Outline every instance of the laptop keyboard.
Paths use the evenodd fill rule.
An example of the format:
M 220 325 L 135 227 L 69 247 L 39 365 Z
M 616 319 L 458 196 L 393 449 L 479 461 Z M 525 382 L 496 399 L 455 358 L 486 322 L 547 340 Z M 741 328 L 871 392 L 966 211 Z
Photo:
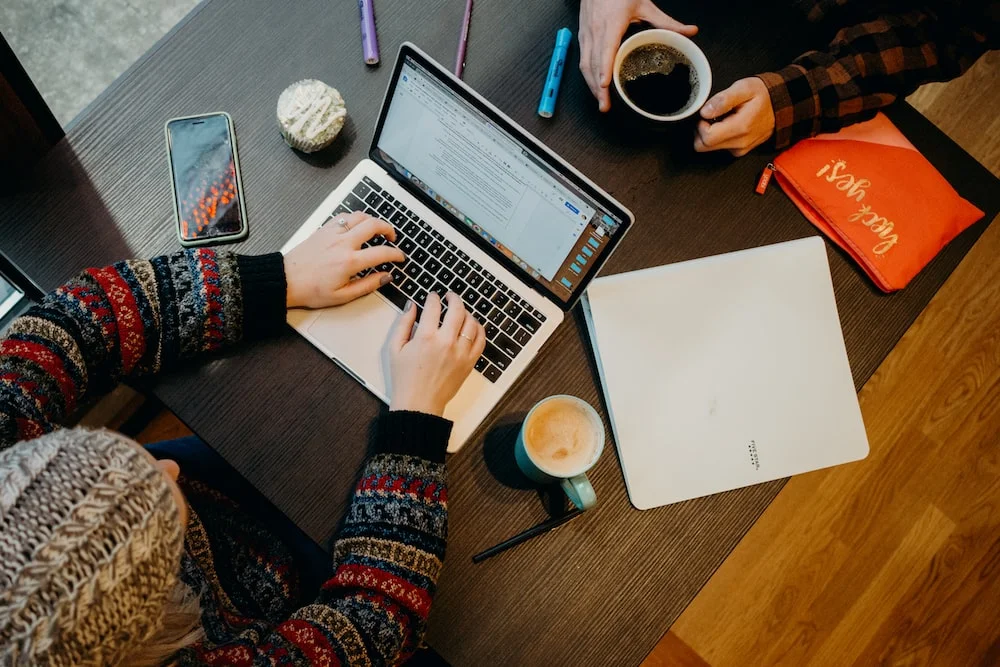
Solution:
M 396 230 L 396 243 L 377 235 L 363 246 L 386 245 L 399 247 L 408 258 L 403 264 L 389 263 L 361 272 L 360 277 L 374 271 L 390 272 L 394 280 L 378 290 L 401 311 L 409 300 L 415 302 L 419 315 L 429 292 L 436 292 L 442 297 L 450 290 L 461 297 L 467 309 L 485 328 L 487 343 L 483 353 L 474 368 L 491 382 L 496 382 L 539 329 L 546 317 L 493 275 L 368 177 L 364 178 L 325 221 L 324 225 L 339 215 L 360 211 L 390 222 Z M 442 317 L 447 311 L 447 305 L 442 302 Z

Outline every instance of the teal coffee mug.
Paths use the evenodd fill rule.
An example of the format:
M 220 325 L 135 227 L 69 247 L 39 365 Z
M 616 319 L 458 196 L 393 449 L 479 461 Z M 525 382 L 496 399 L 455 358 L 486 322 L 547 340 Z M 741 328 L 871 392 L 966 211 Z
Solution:
M 596 495 L 592 485 L 585 473 L 597 462 L 604 448 L 605 432 L 601 417 L 592 406 L 577 397 L 566 395 L 555 395 L 542 400 L 529 411 L 521 427 L 515 448 L 515 457 L 519 468 L 529 479 L 542 484 L 559 483 L 574 505 L 581 509 L 588 509 L 596 505 Z

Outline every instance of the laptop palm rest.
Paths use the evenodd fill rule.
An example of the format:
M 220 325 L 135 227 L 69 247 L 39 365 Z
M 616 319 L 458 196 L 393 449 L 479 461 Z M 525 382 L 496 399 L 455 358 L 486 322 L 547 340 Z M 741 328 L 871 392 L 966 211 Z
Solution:
M 399 313 L 379 296 L 372 294 L 347 304 L 326 310 L 307 327 L 308 335 L 342 367 L 384 400 L 386 391 L 382 349 L 389 332 Z
M 399 312 L 374 293 L 345 305 L 322 310 L 315 320 L 305 326 L 305 335 L 344 370 L 388 404 L 388 391 L 386 386 L 383 349 L 387 336 Z M 468 377 L 455 397 L 448 403 L 444 416 L 455 423 L 448 449 L 449 453 L 457 451 L 482 419 L 464 419 L 468 415 L 483 412 L 478 404 L 483 400 L 491 405 L 497 400 L 489 393 L 493 385 L 473 371 Z

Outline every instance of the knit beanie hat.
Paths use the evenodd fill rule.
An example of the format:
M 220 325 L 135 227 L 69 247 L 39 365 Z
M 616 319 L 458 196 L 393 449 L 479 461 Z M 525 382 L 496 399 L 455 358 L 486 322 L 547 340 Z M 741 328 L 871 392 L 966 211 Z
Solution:
M 107 431 L 65 429 L 16 445 L 0 453 L 0 665 L 117 665 L 129 649 L 149 639 L 161 626 L 165 602 L 175 587 L 184 542 L 179 510 L 167 481 L 145 453 L 124 436 Z

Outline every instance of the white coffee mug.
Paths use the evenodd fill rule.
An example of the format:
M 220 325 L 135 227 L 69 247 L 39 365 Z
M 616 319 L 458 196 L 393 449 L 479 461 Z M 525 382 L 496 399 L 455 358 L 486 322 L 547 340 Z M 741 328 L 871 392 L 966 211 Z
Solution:
M 662 122 L 678 121 L 694 114 L 705 104 L 711 91 L 712 83 L 711 69 L 707 58 L 701 49 L 690 39 L 678 33 L 663 29 L 650 29 L 636 33 L 620 45 L 614 62 L 613 81 L 619 97 L 636 113 L 650 120 Z M 677 113 L 666 115 L 656 115 L 642 109 L 633 103 L 625 93 L 620 78 L 621 66 L 627 56 L 637 48 L 653 44 L 660 44 L 675 49 L 689 60 L 697 75 L 697 84 L 691 102 Z

